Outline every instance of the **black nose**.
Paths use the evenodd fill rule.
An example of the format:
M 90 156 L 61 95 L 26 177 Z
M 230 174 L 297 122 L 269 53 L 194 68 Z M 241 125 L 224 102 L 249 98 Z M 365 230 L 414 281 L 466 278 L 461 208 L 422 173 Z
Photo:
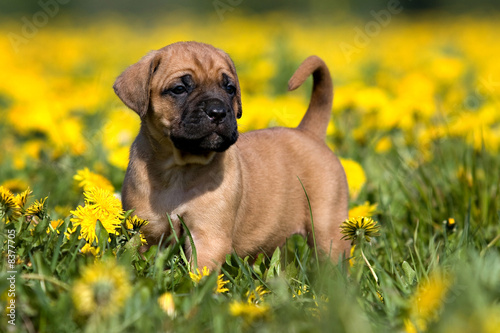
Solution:
M 208 103 L 208 104 L 205 110 L 206 114 L 210 117 L 212 121 L 216 122 L 220 122 L 225 118 L 227 111 L 223 103 L 221 103 L 217 101 L 217 102 Z

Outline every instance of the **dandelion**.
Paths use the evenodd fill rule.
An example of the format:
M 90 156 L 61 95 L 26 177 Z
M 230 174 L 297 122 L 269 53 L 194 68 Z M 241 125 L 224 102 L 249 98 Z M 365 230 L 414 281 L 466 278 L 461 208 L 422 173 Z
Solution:
M 371 237 L 378 236 L 380 228 L 377 224 L 372 218 L 368 217 L 360 217 L 356 218 L 351 218 L 344 221 L 340 227 L 341 229 L 341 233 L 345 235 L 341 238 L 343 239 L 351 240 L 353 246 L 351 250 L 351 255 L 353 254 L 354 248 L 359 239 L 364 239 L 368 244 L 371 240 Z M 376 282 L 378 283 L 378 277 L 370 264 L 363 251 L 362 247 L 359 249 L 364 260 L 371 272 Z M 354 261 L 350 262 L 350 264 L 354 264 Z
M 126 222 L 126 228 L 130 230 L 138 230 L 149 223 L 149 221 L 142 219 L 134 215 L 135 216 L 130 216 L 126 219 L 125 224 Z
M 376 211 L 378 205 L 377 203 L 373 204 L 370 204 L 367 200 L 364 204 L 351 208 L 348 213 L 350 219 L 351 218 L 355 218 L 365 216 L 365 217 L 369 217 L 373 216 Z
M 239 317 L 244 317 L 245 322 L 249 323 L 253 322 L 257 319 L 261 318 L 265 318 L 269 313 L 270 309 L 269 305 L 264 303 L 260 304 L 256 304 L 247 302 L 237 301 L 232 301 L 229 306 L 229 311 L 232 316 Z
M 191 279 L 194 283 L 198 284 L 202 278 L 209 275 L 210 273 L 209 269 L 208 269 L 205 265 L 200 273 L 200 271 L 197 267 L 196 272 L 197 273 L 189 272 L 189 275 Z
M 15 197 L 11 191 L 6 188 L 2 186 L 0 186 L 0 203 L 2 207 L 3 214 L 7 216 L 16 215 L 18 214 L 19 207 L 17 205 Z
M 95 247 L 88 243 L 86 243 L 80 250 L 82 254 L 90 254 L 95 257 L 100 253 L 100 247 Z
M 61 233 L 57 230 L 64 222 L 64 220 L 60 219 L 56 219 L 58 220 L 53 220 L 50 222 L 50 226 L 48 227 L 46 232 L 47 232 L 48 235 L 51 231 L 57 231 L 57 234 Z
M 86 315 L 94 314 L 106 317 L 116 313 L 121 309 L 130 295 L 131 287 L 128 274 L 125 268 L 116 264 L 113 260 L 104 262 L 97 262 L 90 266 L 84 268 L 80 279 L 76 281 L 72 290 L 72 298 L 76 309 L 79 314 Z
M 23 180 L 18 178 L 14 178 L 12 179 L 6 180 L 6 181 L 2 183 L 2 186 L 8 189 L 13 192 L 15 192 L 17 193 L 22 191 L 27 188 L 28 188 L 28 184 Z
M 105 189 L 95 187 L 85 192 L 84 193 L 86 204 L 91 206 L 98 211 L 104 214 L 112 216 L 119 218 L 123 218 L 123 212 L 122 208 L 121 201 L 116 197 L 109 191 Z
M 78 170 L 76 175 L 74 175 L 73 179 L 79 182 L 78 185 L 80 187 L 85 191 L 90 190 L 95 187 L 104 189 L 113 192 L 114 188 L 110 181 L 103 176 L 99 174 L 92 172 L 87 168 L 83 168 L 85 169 Z
M 29 197 L 32 193 L 31 189 L 28 187 L 26 190 L 21 193 L 17 195 L 16 195 L 14 199 L 18 208 L 23 209 L 26 204 Z
M 361 165 L 357 162 L 353 160 L 340 158 L 340 161 L 345 171 L 349 189 L 349 194 L 351 199 L 357 198 L 360 192 L 366 181 L 366 176 L 364 171 Z
M 89 243 L 97 242 L 97 237 L 95 231 L 98 219 L 109 234 L 118 234 L 117 229 L 120 226 L 121 222 L 118 216 L 114 216 L 107 214 L 95 209 L 92 205 L 86 205 L 84 206 L 78 206 L 76 210 L 70 212 L 75 216 L 69 220 L 73 223 L 73 229 L 69 232 L 74 232 L 78 226 L 81 226 L 80 237 L 82 237 Z
M 171 317 L 175 317 L 175 305 L 174 301 L 173 296 L 170 292 L 165 292 L 157 300 L 160 307 L 165 313 Z
M 226 280 L 223 280 L 224 274 L 219 274 L 217 280 L 217 284 L 215 292 L 218 293 L 222 293 L 227 292 L 230 290 L 224 286 L 230 282 Z
M 355 218 L 351 218 L 344 221 L 341 226 L 341 233 L 345 235 L 341 238 L 344 239 L 352 240 L 353 244 L 360 236 L 370 243 L 371 237 L 378 236 L 380 228 L 375 220 L 369 217 L 357 217 Z
M 428 324 L 438 319 L 439 310 L 440 311 L 451 283 L 449 278 L 439 272 L 435 272 L 430 275 L 428 280 L 418 286 L 418 287 L 410 302 L 409 318 L 405 320 L 405 327 L 407 332 L 426 331 Z
M 452 232 L 455 231 L 456 227 L 456 223 L 455 219 L 450 217 L 446 220 L 443 221 L 443 223 L 445 227 L 448 232 Z
M 146 245 L 148 244 L 146 239 L 142 231 L 141 232 L 140 230 L 139 235 L 141 241 L 141 245 Z
M 262 301 L 265 294 L 269 293 L 268 289 L 267 291 L 263 286 L 258 286 L 254 289 L 256 290 L 248 291 L 246 294 L 247 300 L 249 304 L 258 304 Z
M 36 216 L 40 218 L 42 218 L 43 213 L 45 209 L 45 201 L 46 201 L 48 197 L 46 197 L 40 200 L 37 200 L 32 204 L 28 207 L 24 213 L 27 216 Z

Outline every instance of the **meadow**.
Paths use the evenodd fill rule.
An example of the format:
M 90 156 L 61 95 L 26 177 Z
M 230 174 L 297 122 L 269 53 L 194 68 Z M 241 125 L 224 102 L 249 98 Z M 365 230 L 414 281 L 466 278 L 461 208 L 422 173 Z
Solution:
M 2 247 L 0 282 L 1 332 L 326 332 L 500 332 L 500 70 L 499 17 L 451 16 L 437 13 L 416 18 L 399 13 L 383 20 L 377 15 L 363 19 L 345 16 L 308 20 L 282 13 L 254 16 L 227 12 L 224 17 L 200 18 L 177 14 L 144 22 L 119 17 L 95 17 L 91 20 L 59 16 L 28 34 L 20 18 L 4 18 L 0 24 L 0 236 Z M 335 84 L 335 96 L 327 142 L 343 163 L 350 188 L 350 217 L 359 224 L 346 225 L 346 234 L 355 245 L 349 259 L 342 266 L 319 261 L 301 237 L 293 237 L 270 257 L 259 256 L 253 265 L 249 259 L 229 255 L 220 272 L 191 271 L 180 244 L 190 241 L 189 237 L 169 246 L 153 247 L 142 258 L 136 250 L 143 241 L 139 228 L 146 222 L 123 210 L 118 197 L 128 161 L 128 150 L 139 128 L 139 117 L 114 96 L 112 85 L 118 74 L 149 51 L 179 40 L 195 40 L 213 44 L 232 55 L 241 82 L 243 114 L 238 126 L 241 132 L 272 126 L 296 126 L 307 108 L 311 83 L 296 91 L 287 93 L 287 81 L 299 63 L 312 53 L 322 57 L 329 66 Z

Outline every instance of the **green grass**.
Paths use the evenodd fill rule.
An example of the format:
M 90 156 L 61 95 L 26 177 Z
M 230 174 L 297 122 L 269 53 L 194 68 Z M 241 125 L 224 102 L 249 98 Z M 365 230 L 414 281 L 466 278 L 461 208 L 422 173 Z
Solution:
M 411 317 L 415 292 L 437 271 L 449 277 L 449 287 L 436 302 L 439 306 L 426 319 L 428 331 L 463 330 L 471 326 L 487 333 L 488 325 L 498 320 L 500 295 L 499 214 L 499 182 L 500 158 L 485 151 L 474 151 L 461 141 L 449 139 L 433 144 L 434 160 L 412 167 L 404 162 L 405 151 L 394 149 L 387 155 L 380 155 L 365 147 L 358 147 L 368 153 L 359 158 L 369 177 L 359 199 L 379 203 L 378 214 L 374 218 L 381 226 L 381 235 L 364 244 L 359 244 L 379 279 L 378 284 L 357 251 L 353 267 L 318 262 L 315 253 L 300 236 L 294 236 L 270 258 L 261 256 L 251 265 L 249 259 L 229 255 L 222 269 L 229 291 L 221 294 L 214 293 L 217 283 L 217 274 L 212 274 L 195 284 L 189 276 L 189 266 L 180 245 L 190 239 L 180 239 L 178 244 L 164 247 L 168 240 L 163 240 L 160 252 L 155 245 L 142 258 L 137 251 L 138 239 L 111 235 L 98 226 L 99 244 L 108 244 L 102 250 L 102 259 L 109 257 L 127 268 L 132 287 L 130 295 L 120 311 L 113 316 L 79 315 L 72 300 L 74 282 L 79 279 L 84 268 L 92 264 L 96 258 L 78 253 L 83 241 L 74 233 L 68 238 L 64 236 L 70 224 L 68 216 L 56 232 L 46 233 L 55 206 L 62 198 L 58 191 L 50 192 L 51 184 L 40 190 L 36 183 L 37 177 L 52 179 L 56 173 L 41 166 L 32 184 L 36 191 L 49 194 L 47 209 L 34 224 L 23 218 L 8 224 L 0 223 L 0 233 L 4 256 L 0 278 L 1 303 L 6 307 L 9 288 L 8 245 L 8 230 L 15 230 L 16 273 L 16 327 L 9 325 L 7 315 L 0 317 L 0 326 L 16 332 L 107 332 L 202 331 L 225 332 L 251 331 L 308 332 L 383 332 L 404 330 L 404 319 Z M 260 303 L 270 307 L 266 314 L 250 321 L 230 313 L 230 304 L 236 301 L 246 302 L 248 292 L 258 287 L 262 286 L 270 292 L 262 296 Z M 71 177 L 74 167 L 81 162 L 69 159 L 65 172 L 60 172 L 64 161 L 58 161 L 58 173 L 62 173 L 55 186 L 64 188 L 69 192 L 65 199 L 77 205 L 81 197 L 73 187 Z M 168 316 L 158 305 L 157 298 L 166 291 L 174 295 L 175 317 Z M 452 228 L 446 225 L 447 218 L 454 218 L 457 224 Z M 459 165 L 468 177 L 458 175 Z M 347 151 L 347 147 L 340 146 L 339 151 Z

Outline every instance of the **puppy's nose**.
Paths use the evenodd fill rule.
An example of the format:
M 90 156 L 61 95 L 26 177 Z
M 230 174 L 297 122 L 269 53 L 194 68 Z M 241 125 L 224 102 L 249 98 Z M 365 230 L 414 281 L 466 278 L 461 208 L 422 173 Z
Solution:
M 209 117 L 214 121 L 219 122 L 226 116 L 226 112 L 225 108 L 221 107 L 215 107 L 208 109 L 206 112 Z
M 217 122 L 221 122 L 225 117 L 227 112 L 225 106 L 221 103 L 217 101 L 217 102 L 208 103 L 208 104 L 205 110 L 206 114 L 210 117 L 212 121 Z

